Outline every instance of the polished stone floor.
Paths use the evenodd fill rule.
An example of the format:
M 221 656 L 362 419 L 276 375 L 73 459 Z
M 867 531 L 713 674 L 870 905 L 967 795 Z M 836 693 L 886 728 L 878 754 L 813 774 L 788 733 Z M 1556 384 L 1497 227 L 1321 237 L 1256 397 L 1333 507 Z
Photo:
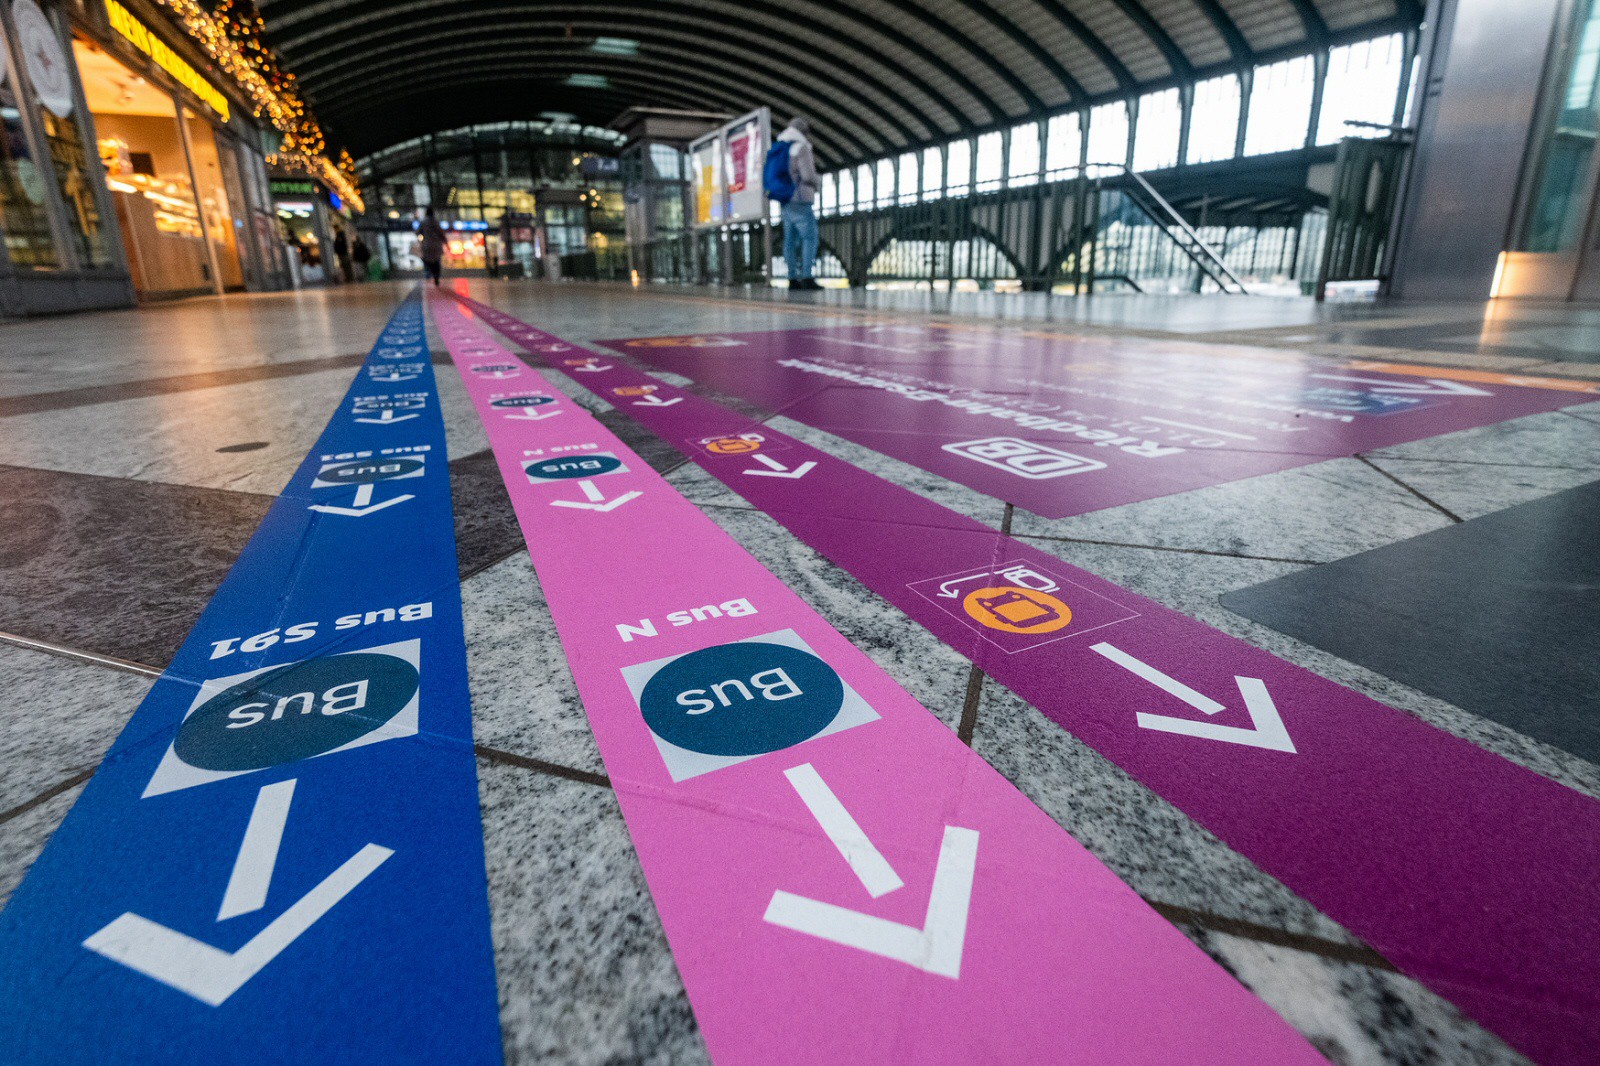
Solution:
M 374 285 L 328 291 L 202 299 L 132 311 L 0 324 L 0 671 L 9 698 L 0 725 L 0 900 L 17 885 L 317 434 L 403 289 Z M 705 1052 L 483 434 L 453 372 L 439 375 L 450 453 L 503 1033 L 511 1062 L 703 1062 Z M 745 547 L 1182 930 L 1339 1063 L 1516 1063 L 1515 1053 L 1113 765 L 976 672 L 968 662 L 670 450 L 574 386 L 571 391 Z M 1046 520 L 779 416 L 772 425 L 1095 573 L 1430 722 L 1591 796 L 1600 797 L 1600 767 L 1245 619 L 1221 605 L 1222 595 L 1600 480 L 1600 404 L 1574 392 L 1570 408 L 1063 520 Z M 1479 307 L 1404 309 L 1261 299 L 1059 299 L 829 292 L 790 300 L 787 294 L 478 282 L 474 294 L 568 339 L 782 329 L 879 317 L 990 317 L 1017 325 L 1193 339 L 1557 376 L 1595 373 L 1600 324 L 1583 314 L 1539 308 L 1496 310 L 1493 325 Z

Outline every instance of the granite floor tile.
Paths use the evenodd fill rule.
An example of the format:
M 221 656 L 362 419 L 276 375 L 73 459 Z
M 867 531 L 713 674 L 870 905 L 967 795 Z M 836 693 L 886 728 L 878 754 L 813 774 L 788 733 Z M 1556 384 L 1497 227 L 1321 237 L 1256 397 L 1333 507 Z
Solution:
M 350 370 L 339 370 L 13 417 L 5 420 L 5 433 L 0 436 L 0 463 L 62 471 L 272 495 L 279 493 L 326 425 L 354 377 Z M 468 455 L 488 447 L 486 438 L 457 378 L 441 373 L 439 379 L 449 455 Z M 244 452 L 220 451 L 243 442 L 265 442 L 267 446 Z
M 1547 412 L 1368 452 L 1371 457 L 1448 460 L 1534 466 L 1564 466 L 1593 469 L 1600 468 L 1600 425 L 1559 412 Z
M 82 792 L 82 784 L 70 788 L 5 821 L 0 823 L 0 909 L 8 901 Z
M 16 809 L 78 774 L 94 769 L 154 682 L 141 675 L 0 643 L 0 676 L 5 678 L 5 711 L 0 716 L 0 750 L 5 756 L 5 772 L 0 777 L 0 814 Z
M 0 522 L 0 630 L 162 669 L 167 664 L 254 532 L 273 500 L 263 495 L 14 467 L 0 467 L 0 501 L 4 501 L 6 521 Z M 484 452 L 452 463 L 452 486 L 460 570 L 467 575 L 518 550 L 523 543 L 497 470 Z
M 279 362 L 289 362 L 366 351 L 411 286 L 399 283 L 332 289 L 206 297 L 119 311 L 51 320 L 55 328 L 40 328 L 39 320 L 0 321 L 0 396 L 47 392 Z
M 519 551 L 462 582 L 463 617 L 467 641 L 469 681 L 472 694 L 475 744 L 600 775 L 604 768 L 541 588 L 525 550 Z
M 1288 471 L 1274 473 L 1057 520 L 1044 519 L 1018 507 L 1012 521 L 1012 533 L 1306 562 L 1330 561 L 1449 525 L 1448 517 L 1357 459 L 1336 459 Z
M 159 668 L 169 661 L 272 502 L 265 496 L 0 466 L 0 494 L 8 520 L 0 523 L 0 630 Z
M 1194 941 L 1299 1031 L 1336 1066 L 1380 1066 L 1385 1063 L 1412 1066 L 1529 1066 L 1528 1060 L 1464 1016 L 1454 1006 L 1405 976 L 1208 930 L 1186 930 Z
M 1370 462 L 1465 521 L 1600 479 L 1600 467 L 1583 468 L 1495 465 L 1380 456 L 1371 458 Z
M 0 417 L 5 417 L 115 402 L 122 400 L 187 392 L 255 381 L 294 377 L 326 370 L 347 369 L 352 371 L 365 360 L 365 351 L 338 356 L 233 368 L 50 392 L 0 397 Z
M 609 790 L 479 760 L 479 777 L 503 1037 L 507 1064 L 560 1063 L 576 1066 L 627 1063 L 691 1066 L 708 1062 L 686 995 L 615 798 Z

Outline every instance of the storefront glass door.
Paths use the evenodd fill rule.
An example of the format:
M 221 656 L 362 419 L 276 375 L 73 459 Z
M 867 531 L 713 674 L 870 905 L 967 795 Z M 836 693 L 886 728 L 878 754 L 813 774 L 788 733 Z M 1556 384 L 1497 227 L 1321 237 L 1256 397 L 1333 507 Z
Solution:
M 244 217 L 234 211 L 226 186 L 215 132 L 211 123 L 187 108 L 185 112 L 195 180 L 198 184 L 199 202 L 206 232 L 211 240 L 223 288 L 241 288 L 244 283 L 240 262 L 239 238 L 234 225 L 234 217 Z
M 53 165 L 48 168 L 64 206 L 67 235 L 73 243 L 77 266 L 83 269 L 102 269 L 113 265 L 100 214 L 86 141 L 78 108 L 71 60 L 53 23 L 34 0 L 16 0 L 11 9 L 23 65 L 33 89 L 39 126 Z
M 178 113 L 172 97 L 92 43 L 79 40 L 74 43 L 86 97 L 97 128 L 99 153 L 106 169 L 111 198 L 118 217 L 136 290 L 142 295 L 173 295 L 210 289 L 209 270 L 200 221 L 178 126 Z
M 7 254 L 12 265 L 19 268 L 54 268 L 60 265 L 48 215 L 46 178 L 30 150 L 15 71 L 10 65 L 4 30 L 0 25 L 0 230 L 4 236 Z

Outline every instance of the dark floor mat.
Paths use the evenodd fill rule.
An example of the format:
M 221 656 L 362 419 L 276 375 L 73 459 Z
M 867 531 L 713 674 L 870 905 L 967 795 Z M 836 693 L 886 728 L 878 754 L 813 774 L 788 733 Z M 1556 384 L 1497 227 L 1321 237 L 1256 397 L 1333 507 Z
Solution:
M 1537 501 L 1225 595 L 1221 602 L 1237 613 L 1585 759 L 1600 763 L 1600 480 Z
M 0 631 L 156 667 L 165 667 L 272 503 L 271 496 L 0 465 Z M 521 549 L 522 537 L 491 454 L 484 452 L 451 461 L 458 558 L 463 578 Z

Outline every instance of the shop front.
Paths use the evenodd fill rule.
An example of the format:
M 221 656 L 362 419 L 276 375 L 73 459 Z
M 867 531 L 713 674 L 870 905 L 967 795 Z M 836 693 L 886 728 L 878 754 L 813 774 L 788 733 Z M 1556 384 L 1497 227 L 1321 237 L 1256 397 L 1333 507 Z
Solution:
M 280 98 L 241 57 L 247 54 L 214 23 L 195 29 L 190 16 L 154 0 L 0 0 L 0 286 L 0 314 L 22 314 L 115 306 L 200 293 L 288 288 L 292 281 L 290 258 L 268 183 L 267 160 L 302 113 L 298 101 Z
M 72 63 L 68 23 L 59 11 L 42 7 L 36 0 L 0 0 L 0 225 L 4 248 L 0 256 L 0 314 L 28 314 L 129 305 L 133 296 L 119 235 L 95 148 L 93 128 Z
M 443 263 L 444 270 L 459 273 L 482 273 L 487 271 L 491 261 L 498 262 L 501 254 L 499 234 L 491 233 L 489 224 L 478 220 L 460 220 L 446 219 L 441 223 L 446 235 Z M 387 255 L 386 268 L 400 276 L 421 275 L 423 271 L 419 219 L 403 220 L 389 220 L 389 227 L 383 234 L 384 242 L 382 254 Z
M 334 250 L 333 237 L 336 227 L 344 227 L 340 198 L 317 181 L 302 177 L 273 177 L 270 182 L 278 228 L 292 262 L 297 287 L 336 283 L 339 276 L 339 266 Z
M 267 193 L 262 130 L 249 118 L 250 110 L 225 83 L 199 73 L 204 61 L 199 49 L 155 10 L 137 7 L 138 0 L 104 0 L 99 19 L 92 10 L 74 32 L 73 49 L 132 280 L 140 299 L 158 299 L 197 293 L 284 288 L 288 282 L 287 263 Z

